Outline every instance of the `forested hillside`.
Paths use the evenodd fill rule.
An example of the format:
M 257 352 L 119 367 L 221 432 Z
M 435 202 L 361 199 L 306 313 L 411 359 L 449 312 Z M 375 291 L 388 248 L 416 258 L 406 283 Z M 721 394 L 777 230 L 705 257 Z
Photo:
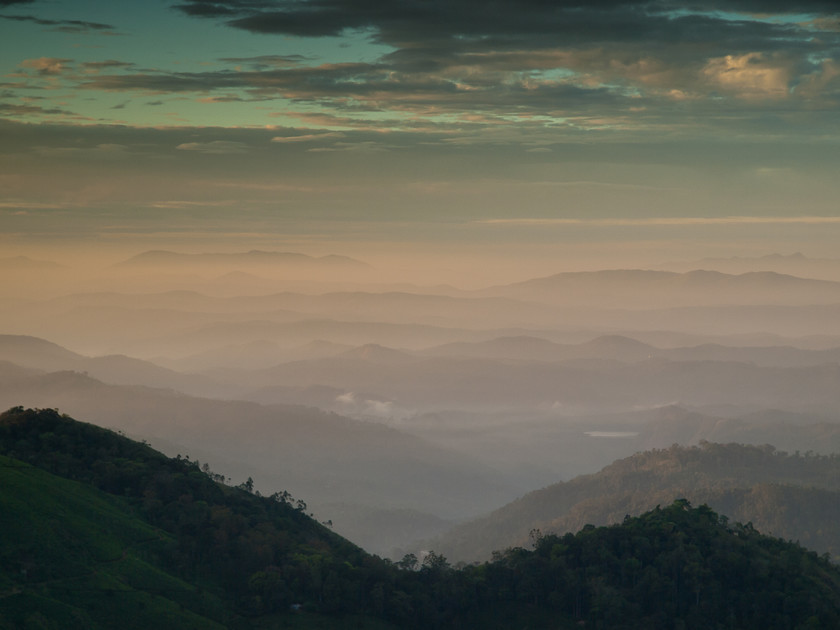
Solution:
M 342 595 L 333 588 L 338 577 L 364 562 L 380 563 L 306 515 L 306 504 L 282 491 L 268 498 L 254 495 L 250 481 L 235 489 L 219 483 L 217 475 L 184 458 L 168 458 L 145 445 L 92 425 L 80 423 L 49 409 L 36 411 L 14 408 L 0 416 L 0 453 L 7 456 L 3 483 L 4 519 L 18 525 L 13 529 L 21 538 L 3 537 L 7 606 L 22 598 L 24 602 L 44 600 L 70 617 L 82 619 L 75 627 L 109 627 L 119 610 L 93 605 L 76 614 L 78 591 L 99 593 L 81 605 L 131 596 L 142 609 L 159 596 L 204 618 L 203 597 L 213 603 L 207 615 L 217 623 L 237 625 L 239 618 L 285 611 L 294 603 L 318 602 L 320 608 L 331 610 Z M 115 575 L 99 576 L 102 562 L 112 561 Z M 139 561 L 152 565 L 139 576 L 131 564 Z M 132 627 L 149 628 L 149 619 L 141 616 Z M 176 627 L 175 619 L 190 619 L 189 614 L 164 617 Z M 183 597 L 171 582 L 186 581 Z M 43 530 L 50 544 L 42 545 Z M 21 608 L 3 607 L 12 612 Z
M 738 521 L 751 523 L 762 532 L 793 540 L 819 552 L 840 553 L 840 534 L 836 525 L 840 520 L 840 456 L 780 452 L 770 446 L 704 443 L 693 447 L 676 446 L 646 451 L 617 461 L 595 474 L 585 475 L 532 492 L 482 518 L 461 525 L 429 544 L 451 558 L 468 561 L 488 558 L 494 550 L 525 544 L 532 529 L 560 533 L 577 531 L 587 524 L 603 525 L 621 522 L 626 515 L 636 515 L 680 497 L 688 498 L 695 504 L 706 504 Z

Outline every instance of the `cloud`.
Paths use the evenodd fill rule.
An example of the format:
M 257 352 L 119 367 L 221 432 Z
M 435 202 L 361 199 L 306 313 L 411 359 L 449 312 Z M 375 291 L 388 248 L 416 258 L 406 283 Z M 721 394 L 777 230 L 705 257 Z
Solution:
M 149 207 L 160 209 L 180 210 L 185 209 L 213 207 L 227 207 L 237 204 L 233 201 L 197 201 L 175 200 L 167 200 L 165 201 L 158 201 L 150 203 Z
M 335 36 L 354 29 L 371 31 L 378 40 L 403 48 L 416 47 L 420 44 L 452 44 L 457 38 L 463 46 L 478 49 L 508 47 L 516 49 L 554 47 L 560 39 L 567 46 L 615 41 L 655 43 L 764 36 L 790 31 L 790 24 L 757 19 L 755 14 L 817 14 L 823 17 L 839 14 L 837 4 L 829 0 L 805 0 L 793 6 L 788 3 L 753 0 L 700 0 L 692 2 L 670 2 L 663 0 L 602 0 L 598 2 L 583 0 L 497 0 L 488 11 L 485 3 L 474 0 L 452 0 L 448 2 L 404 2 L 372 3 L 367 0 L 308 0 L 296 1 L 190 0 L 175 7 L 188 15 L 224 19 L 228 25 L 253 32 L 305 36 Z M 742 13 L 743 19 L 732 19 L 732 13 Z
M 833 100 L 835 104 L 840 103 L 840 60 L 826 59 L 814 71 L 801 77 L 794 89 L 797 94 L 811 100 Z
M 240 154 L 248 152 L 248 145 L 242 142 L 217 140 L 208 142 L 195 142 L 183 143 L 176 146 L 176 150 L 189 151 L 206 154 L 222 155 L 223 154 Z
M 67 207 L 61 204 L 20 201 L 0 201 L 0 208 L 7 209 L 18 209 L 24 211 L 28 209 L 61 209 Z
M 110 142 L 103 142 L 93 146 L 79 147 L 74 146 L 70 147 L 66 146 L 39 146 L 33 147 L 33 152 L 41 157 L 81 159 L 107 160 L 111 161 L 129 156 L 129 149 L 126 145 Z
M 72 112 L 59 108 L 46 108 L 29 104 L 16 104 L 0 103 L 0 115 L 15 116 L 29 116 L 33 115 L 48 116 L 58 115 L 63 116 L 72 115 Z
M 69 65 L 73 63 L 72 59 L 48 57 L 42 57 L 40 58 L 23 60 L 19 65 L 24 68 L 36 70 L 40 75 L 55 75 L 60 74 L 69 69 Z
M 265 55 L 254 57 L 235 57 L 221 58 L 220 61 L 228 63 L 232 63 L 240 65 L 246 65 L 256 70 L 260 70 L 268 68 L 285 67 L 294 66 L 306 61 L 307 57 L 300 55 L 288 55 L 284 56 L 274 55 Z
M 301 111 L 333 121 L 328 128 L 295 131 L 273 142 L 316 142 L 351 129 L 452 134 L 447 143 L 504 142 L 542 130 L 551 135 L 644 133 L 655 129 L 665 133 L 705 133 L 730 127 L 742 112 L 753 115 L 761 108 L 787 107 L 789 130 L 815 110 L 826 111 L 840 99 L 832 74 L 832 60 L 840 58 L 840 33 L 829 26 L 837 20 L 837 3 L 806 0 L 793 10 L 779 1 L 703 0 L 680 2 L 661 0 L 554 0 L 497 0 L 490 11 L 478 0 L 372 3 L 366 0 L 180 0 L 174 7 L 185 15 L 220 21 L 230 27 L 251 32 L 314 37 L 343 34 L 384 44 L 378 58 L 369 54 L 332 64 L 298 54 L 220 57 L 224 67 L 195 72 L 144 68 L 113 59 L 81 63 L 49 57 L 23 62 L 32 88 L 190 95 L 190 106 L 222 109 L 218 103 L 269 103 L 258 115 L 288 118 Z M 42 20 L 28 16 L 17 17 L 51 26 L 70 25 L 102 30 L 111 26 L 94 22 Z M 775 125 L 769 116 L 752 115 L 744 126 Z M 173 104 L 172 120 L 188 121 L 193 112 Z M 122 105 L 110 105 L 114 117 Z
M 391 418 L 394 414 L 395 410 L 393 402 L 373 399 L 365 399 L 361 402 L 354 392 L 346 392 L 335 397 L 335 402 L 346 407 L 353 407 L 352 412 L 360 413 L 365 415 L 383 418 Z
M 91 62 L 83 62 L 81 65 L 86 72 L 97 73 L 103 70 L 108 69 L 120 68 L 125 69 L 134 67 L 136 64 L 129 62 L 114 60 L 103 60 L 105 61 Z
M 339 132 L 322 132 L 324 133 L 307 134 L 284 136 L 276 136 L 271 139 L 271 142 L 276 143 L 288 143 L 309 142 L 328 139 L 344 138 L 346 134 Z
M 840 32 L 840 17 L 823 17 L 808 21 L 805 24 L 814 28 L 821 30 L 836 32 Z
M 767 58 L 761 53 L 753 52 L 742 55 L 729 55 L 709 60 L 702 72 L 708 80 L 723 90 L 730 90 L 742 97 L 749 98 L 762 97 L 783 98 L 789 94 L 793 73 L 790 64 Z
M 173 116 L 164 123 L 187 122 L 200 106 L 208 117 L 231 110 L 217 105 L 236 102 L 248 116 L 279 116 L 284 124 L 302 111 L 329 123 L 279 136 L 275 143 L 315 143 L 352 129 L 447 134 L 429 141 L 455 144 L 520 142 L 526 150 L 535 148 L 533 135 L 540 131 L 553 138 L 648 133 L 655 130 L 665 134 L 723 134 L 739 124 L 745 133 L 794 133 L 813 126 L 811 113 L 832 111 L 840 101 L 840 88 L 834 73 L 840 54 L 840 4 L 827 0 L 804 0 L 795 6 L 776 0 L 516 0 L 495 0 L 491 7 L 477 0 L 371 2 L 367 0 L 176 0 L 173 6 L 183 14 L 253 33 L 315 37 L 345 35 L 354 43 L 338 56 L 324 51 L 325 59 L 295 54 L 227 56 L 213 60 L 215 67 L 192 72 L 187 64 L 152 69 L 113 59 L 74 63 L 69 59 L 47 57 L 25 61 L 17 88 L 79 90 L 189 96 L 178 103 L 169 98 Z M 54 27 L 83 28 L 102 33 L 112 25 L 78 20 L 47 20 L 30 16 L 1 16 Z M 356 43 L 380 44 L 353 57 Z M 328 50 L 308 42 L 289 50 Z M 161 122 L 164 113 L 145 112 Z M 111 116 L 122 106 L 110 102 Z M 183 149 L 214 153 L 223 149 Z
M 500 81 L 484 76 L 464 77 L 404 72 L 397 66 L 367 63 L 342 63 L 300 68 L 260 71 L 152 74 L 146 73 L 95 76 L 80 83 L 80 88 L 113 91 L 130 91 L 139 90 L 156 93 L 196 92 L 214 94 L 203 99 L 206 103 L 239 100 L 268 99 L 272 98 L 313 103 L 322 109 L 333 108 L 349 113 L 376 112 L 380 125 L 384 109 L 402 113 L 399 126 L 416 124 L 409 116 L 422 114 L 426 125 L 432 124 L 433 117 L 446 114 L 471 115 L 483 111 L 501 113 L 523 112 L 523 106 L 534 112 L 555 112 L 562 107 L 591 109 L 599 105 L 618 106 L 623 100 L 629 107 L 631 98 L 619 88 L 577 85 L 567 80 L 537 80 L 513 74 Z
M 677 226 L 682 227 L 712 225 L 784 225 L 803 224 L 810 225 L 833 224 L 840 224 L 840 217 L 836 216 L 728 216 L 724 217 L 657 217 L 630 219 L 618 218 L 596 219 L 554 218 L 519 218 L 478 220 L 473 223 L 487 225 L 537 227 L 566 226 L 629 227 L 645 226 L 649 227 L 662 226 Z
M 759 15 L 758 2 L 697 0 L 687 4 L 662 0 L 605 0 L 595 3 L 576 0 L 495 1 L 492 12 L 476 1 L 371 3 L 367 0 L 274 1 L 270 0 L 192 0 L 175 5 L 185 15 L 217 20 L 251 32 L 317 36 L 351 33 L 387 45 L 380 57 L 349 57 L 343 63 L 326 63 L 297 54 L 231 57 L 216 60 L 233 66 L 199 72 L 148 70 L 108 61 L 83 65 L 73 88 L 95 91 L 194 94 L 201 104 L 277 102 L 278 106 L 261 115 L 289 117 L 300 111 L 335 120 L 331 132 L 355 128 L 428 131 L 457 134 L 464 141 L 491 127 L 523 131 L 540 128 L 551 133 L 581 134 L 592 130 L 611 134 L 649 131 L 706 133 L 732 126 L 740 112 L 754 114 L 757 108 L 773 109 L 783 101 L 806 127 L 808 112 L 835 106 L 838 97 L 831 83 L 829 60 L 840 57 L 840 34 L 826 27 L 838 12 L 834 3 L 809 0 L 796 11 L 810 12 L 806 21 L 779 2 L 764 3 Z M 773 125 L 769 117 L 754 116 L 745 125 Z M 309 139 L 282 139 L 275 142 L 304 142 Z
M 352 142 L 336 142 L 332 147 L 318 147 L 307 149 L 307 152 L 313 153 L 322 152 L 350 152 L 375 153 L 388 152 L 392 147 L 388 147 L 377 141 L 356 141 Z
M 10 15 L 0 15 L 0 18 L 15 21 L 26 21 L 45 26 L 55 26 L 55 30 L 63 32 L 81 33 L 93 31 L 112 31 L 115 27 L 109 24 L 74 20 L 55 20 L 39 18 L 34 16 Z
M 176 7 L 189 15 L 205 17 L 224 17 L 238 14 L 241 11 L 267 9 L 278 4 L 270 0 L 231 0 L 220 2 L 213 0 L 209 1 L 201 0 L 187 0 L 187 4 L 175 5 Z
M 388 401 L 370 400 L 366 400 L 365 403 L 366 406 L 365 413 L 379 417 L 389 417 L 393 414 L 394 410 L 393 402 Z

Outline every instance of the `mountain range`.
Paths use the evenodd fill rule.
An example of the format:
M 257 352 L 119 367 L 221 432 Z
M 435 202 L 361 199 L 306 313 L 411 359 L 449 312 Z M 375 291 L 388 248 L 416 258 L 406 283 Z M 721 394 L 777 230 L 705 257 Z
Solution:
M 767 271 L 757 271 L 734 275 L 715 271 L 695 270 L 682 273 L 666 271 L 621 269 L 586 272 L 566 272 L 507 285 L 492 287 L 478 293 L 482 295 L 494 295 L 523 300 L 561 304 L 609 307 L 619 305 L 625 308 L 639 308 L 728 305 L 809 303 L 835 303 L 840 301 L 840 282 L 810 279 Z
M 685 272 L 698 269 L 712 270 L 732 274 L 741 274 L 756 271 L 770 271 L 803 277 L 828 280 L 837 280 L 840 276 L 840 259 L 832 258 L 812 258 L 797 252 L 789 255 L 776 253 L 752 257 L 739 256 L 729 257 L 706 258 L 690 261 L 672 261 L 656 265 L 657 269 L 679 272 Z

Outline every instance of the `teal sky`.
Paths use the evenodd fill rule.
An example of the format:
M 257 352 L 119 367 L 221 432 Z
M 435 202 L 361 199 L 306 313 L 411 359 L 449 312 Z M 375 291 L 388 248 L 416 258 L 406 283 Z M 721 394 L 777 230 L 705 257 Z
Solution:
M 131 254 L 154 245 L 192 251 L 264 248 L 375 256 L 451 257 L 471 255 L 565 266 L 652 262 L 682 257 L 801 252 L 830 257 L 840 239 L 840 8 L 826 0 L 802 1 L 791 14 L 787 3 L 746 0 L 550 2 L 303 0 L 0 1 L 0 245 L 12 254 L 78 247 Z

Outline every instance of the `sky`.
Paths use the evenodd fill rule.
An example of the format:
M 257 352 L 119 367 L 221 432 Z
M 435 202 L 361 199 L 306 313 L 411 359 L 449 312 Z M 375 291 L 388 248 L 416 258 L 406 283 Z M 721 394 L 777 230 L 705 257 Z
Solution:
M 49 257 L 51 253 L 98 250 L 120 259 L 152 247 L 188 252 L 262 249 L 350 255 L 369 260 L 403 259 L 447 270 L 456 260 L 488 261 L 487 273 L 637 265 L 696 257 L 801 252 L 814 257 L 833 256 L 840 234 L 840 6 L 835 0 L 599 0 L 389 0 L 27 0 L 0 0 L 0 247 L 10 255 Z

